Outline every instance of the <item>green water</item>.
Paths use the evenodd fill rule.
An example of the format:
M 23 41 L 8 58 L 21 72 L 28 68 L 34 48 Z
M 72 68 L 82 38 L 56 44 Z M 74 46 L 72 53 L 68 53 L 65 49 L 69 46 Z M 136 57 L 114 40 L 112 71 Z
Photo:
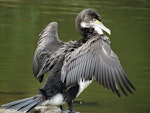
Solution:
M 64 41 L 75 40 L 81 37 L 75 29 L 74 25 L 74 21 L 76 16 L 82 9 L 87 8 L 93 8 L 97 10 L 101 15 L 103 19 L 103 23 L 109 28 L 111 29 L 112 33 L 110 37 L 111 41 L 111 46 L 114 51 L 119 57 L 123 66 L 127 73 L 129 78 L 137 89 L 134 93 L 134 95 L 129 95 L 128 97 L 122 96 L 122 98 L 119 98 L 110 91 L 100 86 L 96 83 L 93 83 L 86 91 L 81 94 L 77 100 L 83 100 L 83 104 L 75 103 L 75 109 L 83 113 L 150 113 L 150 1 L 148 0 L 79 0 L 81 1 L 75 0 L 0 0 L 0 104 L 2 104 L 19 99 L 37 94 L 37 90 L 42 85 L 33 77 L 32 68 L 32 59 L 38 38 L 38 35 L 49 22 L 56 21 L 59 23 L 59 37 Z

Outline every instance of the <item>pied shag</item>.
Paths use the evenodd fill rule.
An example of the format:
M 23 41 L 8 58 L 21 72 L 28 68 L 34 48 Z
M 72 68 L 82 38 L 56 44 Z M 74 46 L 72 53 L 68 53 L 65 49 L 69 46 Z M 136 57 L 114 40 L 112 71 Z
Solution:
M 82 39 L 77 41 L 63 42 L 59 39 L 58 32 L 58 26 L 57 22 L 51 22 L 43 31 L 40 35 L 40 38 L 34 55 L 33 62 L 33 72 L 36 78 L 41 82 L 42 82 L 45 73 L 49 71 L 49 75 L 45 83 L 39 91 L 39 93 L 35 96 L 8 103 L 1 106 L 7 109 L 14 109 L 20 111 L 29 112 L 38 105 L 48 103 L 54 105 L 60 105 L 62 113 L 78 113 L 73 110 L 73 106 L 72 104 L 74 99 L 78 97 L 85 88 L 93 81 L 97 81 L 101 85 L 111 90 L 115 93 L 120 97 L 119 89 L 127 96 L 127 92 L 132 93 L 135 88 L 129 80 L 124 70 L 121 65 L 119 60 L 117 56 L 110 47 L 110 39 L 102 32 L 104 31 L 109 34 L 111 33 L 110 30 L 103 25 L 101 16 L 93 9 L 84 9 L 77 15 L 75 23 L 76 23 L 76 28 L 78 32 L 82 35 Z M 65 110 L 63 106 L 67 102 L 69 110 Z

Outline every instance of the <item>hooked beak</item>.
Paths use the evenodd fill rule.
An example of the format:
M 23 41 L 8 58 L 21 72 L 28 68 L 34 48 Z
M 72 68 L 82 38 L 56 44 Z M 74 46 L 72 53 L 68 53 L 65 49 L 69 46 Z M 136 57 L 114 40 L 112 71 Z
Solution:
M 94 19 L 91 24 L 94 24 L 92 25 L 98 33 L 101 32 L 102 32 L 102 30 L 109 34 L 110 36 L 111 32 L 110 29 L 109 29 L 103 25 L 103 23 L 96 19 Z

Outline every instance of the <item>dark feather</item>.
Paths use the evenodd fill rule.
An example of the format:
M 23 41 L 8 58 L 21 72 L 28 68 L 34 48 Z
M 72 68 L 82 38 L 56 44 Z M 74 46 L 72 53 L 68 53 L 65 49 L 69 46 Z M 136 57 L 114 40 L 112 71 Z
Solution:
M 57 49 L 62 45 L 64 44 L 59 40 L 57 26 L 58 26 L 56 22 L 53 22 L 48 25 L 47 26 L 42 32 L 40 35 L 40 37 L 36 50 L 34 54 L 33 63 L 33 72 L 36 78 L 39 78 L 40 83 L 43 80 L 44 72 L 41 74 L 40 70 L 41 70 L 44 64 L 46 64 L 46 63 L 48 59 L 56 50 Z M 40 75 L 39 73 L 40 71 Z
M 117 56 L 111 49 L 109 44 L 110 44 L 109 40 L 106 36 L 102 35 L 100 36 L 96 35 L 98 36 L 93 37 L 87 41 L 88 42 L 84 44 L 80 47 L 71 53 L 66 59 L 70 59 L 66 61 L 62 68 L 62 73 L 63 71 L 61 78 L 62 82 L 66 82 L 66 86 L 72 85 L 76 83 L 82 79 L 87 80 L 91 80 L 92 78 L 97 81 L 102 85 L 107 88 L 110 89 L 120 97 L 121 96 L 118 90 L 120 89 L 126 96 L 128 95 L 126 91 L 126 90 L 130 93 L 132 93 L 132 90 L 129 88 L 135 89 L 134 87 L 128 79 L 127 76 L 124 71 Z
M 13 109 L 19 111 L 25 112 L 29 112 L 31 109 L 40 104 L 43 102 L 43 97 L 38 95 L 36 96 L 27 98 L 19 100 L 12 102 L 2 105 L 3 108 L 8 109 Z

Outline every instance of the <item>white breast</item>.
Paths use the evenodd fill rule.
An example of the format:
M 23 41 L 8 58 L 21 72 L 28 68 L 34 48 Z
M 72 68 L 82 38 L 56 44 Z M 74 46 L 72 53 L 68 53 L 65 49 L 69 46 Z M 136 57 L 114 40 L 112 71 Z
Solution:
M 78 82 L 79 86 L 79 91 L 76 97 L 78 97 L 84 90 L 85 89 L 91 84 L 93 80 L 89 80 L 85 81 L 86 80 L 82 79 Z

